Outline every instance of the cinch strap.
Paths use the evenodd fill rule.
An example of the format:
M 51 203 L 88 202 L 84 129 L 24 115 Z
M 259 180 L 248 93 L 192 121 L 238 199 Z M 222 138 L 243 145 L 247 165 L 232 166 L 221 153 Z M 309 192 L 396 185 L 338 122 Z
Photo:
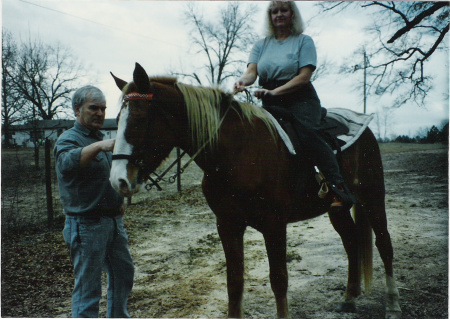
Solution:
M 146 94 L 136 93 L 138 92 L 133 92 L 124 96 L 124 101 L 137 100 L 152 100 L 153 98 L 153 93 Z

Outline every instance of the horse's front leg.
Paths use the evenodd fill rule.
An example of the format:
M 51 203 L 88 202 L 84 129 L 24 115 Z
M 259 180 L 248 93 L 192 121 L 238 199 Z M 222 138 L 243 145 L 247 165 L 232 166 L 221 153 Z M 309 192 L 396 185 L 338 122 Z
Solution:
M 233 318 L 243 318 L 242 305 L 242 300 L 244 284 L 244 260 L 243 239 L 245 228 L 245 226 L 228 220 L 226 221 L 219 217 L 217 217 L 217 226 L 219 234 L 225 254 L 227 269 L 228 308 L 228 317 Z
M 282 224 L 280 225 L 271 223 L 271 227 L 265 231 L 263 233 L 266 245 L 270 269 L 270 276 L 271 286 L 276 299 L 277 309 L 277 314 L 279 318 L 289 318 L 289 313 L 287 297 L 288 283 L 288 275 L 286 263 L 286 224 Z

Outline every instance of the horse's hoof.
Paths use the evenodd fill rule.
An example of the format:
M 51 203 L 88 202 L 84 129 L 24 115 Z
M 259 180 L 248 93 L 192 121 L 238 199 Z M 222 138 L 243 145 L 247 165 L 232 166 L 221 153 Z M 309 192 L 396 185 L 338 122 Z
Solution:
M 388 319 L 400 319 L 402 314 L 402 312 L 396 311 L 388 311 L 390 312 L 386 312 L 386 314 L 385 318 Z
M 356 311 L 356 306 L 354 302 L 343 302 L 339 304 L 338 305 L 336 310 L 337 312 L 350 313 L 355 313 Z

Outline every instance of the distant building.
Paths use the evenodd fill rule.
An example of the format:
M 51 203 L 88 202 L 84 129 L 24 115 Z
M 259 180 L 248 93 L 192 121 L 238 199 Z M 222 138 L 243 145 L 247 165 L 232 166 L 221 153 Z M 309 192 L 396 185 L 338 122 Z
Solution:
M 19 125 L 12 125 L 10 128 L 10 135 L 9 139 L 10 145 L 14 145 L 26 147 L 34 147 L 34 141 L 39 141 L 43 143 L 46 137 L 47 138 L 52 141 L 56 141 L 59 136 L 65 131 L 73 127 L 75 120 L 39 120 L 34 123 L 36 124 L 30 123 Z M 117 126 L 116 119 L 106 119 L 101 130 L 105 135 L 105 139 L 115 138 L 117 133 Z

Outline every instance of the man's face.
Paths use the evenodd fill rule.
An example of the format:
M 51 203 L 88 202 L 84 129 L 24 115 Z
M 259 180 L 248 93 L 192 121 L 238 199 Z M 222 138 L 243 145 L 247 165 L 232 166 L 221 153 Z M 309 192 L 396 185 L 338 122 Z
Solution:
M 77 122 L 91 130 L 97 131 L 103 126 L 105 117 L 106 102 L 95 102 L 91 100 L 87 100 L 82 106 L 75 105 L 75 109 L 77 117 Z

